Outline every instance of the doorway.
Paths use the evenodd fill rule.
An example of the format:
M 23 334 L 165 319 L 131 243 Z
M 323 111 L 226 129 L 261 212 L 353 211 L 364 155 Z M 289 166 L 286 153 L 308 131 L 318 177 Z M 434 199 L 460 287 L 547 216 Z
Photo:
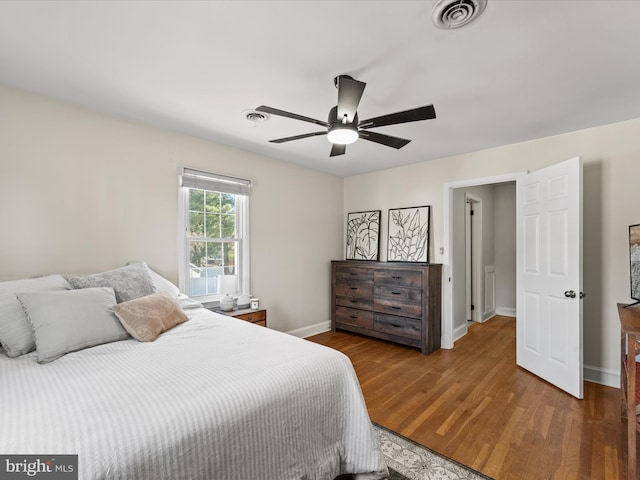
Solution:
M 457 237 L 454 233 L 456 211 L 465 211 L 455 208 L 455 193 L 458 188 L 516 181 L 516 275 L 515 279 L 517 303 L 516 328 L 517 341 L 516 356 L 518 365 L 578 398 L 583 397 L 583 378 L 582 307 L 580 301 L 571 301 L 578 296 L 567 294 L 573 290 L 582 292 L 582 161 L 580 157 L 574 158 L 542 168 L 531 173 L 511 174 L 445 184 L 445 252 L 443 309 L 442 348 L 453 348 L 454 341 L 467 333 L 467 320 L 463 319 L 463 325 L 456 328 L 456 323 L 460 323 L 460 317 L 455 315 L 455 308 L 460 302 L 455 300 L 455 284 L 460 282 L 455 275 L 456 264 L 461 261 L 453 248 Z M 486 247 L 483 252 L 483 267 L 487 268 Z
M 466 262 L 452 262 L 455 252 L 460 252 L 457 258 L 465 259 L 465 217 L 464 213 L 466 192 L 471 199 L 482 200 L 482 187 L 487 188 L 492 185 L 512 182 L 527 172 L 515 172 L 510 174 L 459 181 L 445 184 L 444 214 L 445 226 L 444 234 L 443 307 L 442 347 L 452 349 L 455 341 L 467 333 L 466 303 L 464 299 L 460 302 L 460 288 L 466 296 Z M 495 278 L 494 259 L 490 258 L 485 262 L 481 261 L 482 251 L 487 249 L 490 244 L 493 252 L 493 229 L 491 229 L 491 237 L 488 243 L 482 242 L 482 250 L 476 241 L 476 254 L 473 262 L 475 291 L 472 296 L 476 318 L 486 319 L 483 314 L 488 315 L 491 311 L 486 311 L 485 306 L 491 307 L 493 302 L 492 291 L 486 292 L 483 286 L 485 282 L 491 286 L 491 280 Z M 477 239 L 480 234 L 489 233 L 481 228 L 483 224 L 492 224 L 493 220 L 489 214 L 494 208 L 487 202 L 481 202 L 481 214 L 475 208 L 473 236 Z M 515 315 L 515 308 L 509 311 L 495 311 L 496 314 Z M 454 302 L 454 281 L 456 285 L 456 296 Z M 515 239 L 515 229 L 510 235 Z M 484 293 L 489 293 L 488 299 Z

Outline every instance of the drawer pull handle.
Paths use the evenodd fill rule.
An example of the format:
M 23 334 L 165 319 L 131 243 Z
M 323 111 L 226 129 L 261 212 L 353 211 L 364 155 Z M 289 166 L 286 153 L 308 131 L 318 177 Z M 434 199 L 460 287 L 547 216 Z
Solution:
M 396 328 L 402 328 L 403 326 L 404 325 L 394 323 L 392 322 L 380 322 L 382 323 L 389 326 Z
M 394 291 L 390 292 L 394 295 L 401 295 L 401 292 L 392 292 Z
M 350 287 L 351 290 L 357 290 L 357 287 Z
M 392 278 L 397 280 L 401 279 L 401 276 L 392 276 Z
M 358 274 L 354 272 L 350 272 L 350 275 L 355 276 L 359 275 Z
M 350 302 L 355 303 L 356 303 L 359 301 L 355 299 L 350 299 Z
M 401 310 L 401 307 L 396 306 L 392 306 L 391 308 L 397 310 Z
M 355 319 L 359 318 L 355 315 L 350 315 L 350 318 Z

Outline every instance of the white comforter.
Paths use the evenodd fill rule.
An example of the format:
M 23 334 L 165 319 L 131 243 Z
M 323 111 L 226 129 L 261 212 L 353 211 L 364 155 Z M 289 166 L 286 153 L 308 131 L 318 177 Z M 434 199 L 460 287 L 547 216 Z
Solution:
M 332 479 L 341 473 L 365 473 L 364 478 L 382 478 L 385 467 L 381 467 L 377 443 L 351 362 L 343 354 L 316 344 L 198 308 L 189 312 L 191 320 L 160 336 L 154 343 L 140 343 L 133 339 L 100 346 L 69 354 L 49 364 L 37 364 L 34 352 L 12 360 L 0 353 L 0 452 L 4 454 L 79 454 L 79 479 L 108 479 L 147 480 L 170 479 L 243 480 Z

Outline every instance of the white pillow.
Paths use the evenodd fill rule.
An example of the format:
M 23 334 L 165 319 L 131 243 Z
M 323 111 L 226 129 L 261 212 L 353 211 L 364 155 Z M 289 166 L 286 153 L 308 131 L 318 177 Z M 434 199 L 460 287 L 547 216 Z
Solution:
M 113 287 L 99 287 L 55 292 L 32 292 L 18 293 L 17 296 L 33 329 L 39 363 L 46 363 L 57 359 L 67 353 L 102 344 L 125 339 L 130 337 L 111 310 L 116 303 Z
M 55 274 L 38 278 L 24 279 L 5 282 L 0 282 L 0 342 L 4 348 L 6 355 L 10 357 L 16 357 L 27 353 L 35 349 L 33 331 L 16 296 L 16 292 L 35 291 L 58 291 L 72 289 L 69 284 L 60 274 Z

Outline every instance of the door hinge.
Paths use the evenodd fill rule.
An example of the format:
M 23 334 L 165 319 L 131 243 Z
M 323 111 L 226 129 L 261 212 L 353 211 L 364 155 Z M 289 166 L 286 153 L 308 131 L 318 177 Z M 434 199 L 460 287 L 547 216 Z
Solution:
M 475 310 L 475 306 L 473 305 L 471 305 L 471 309 L 472 311 Z

